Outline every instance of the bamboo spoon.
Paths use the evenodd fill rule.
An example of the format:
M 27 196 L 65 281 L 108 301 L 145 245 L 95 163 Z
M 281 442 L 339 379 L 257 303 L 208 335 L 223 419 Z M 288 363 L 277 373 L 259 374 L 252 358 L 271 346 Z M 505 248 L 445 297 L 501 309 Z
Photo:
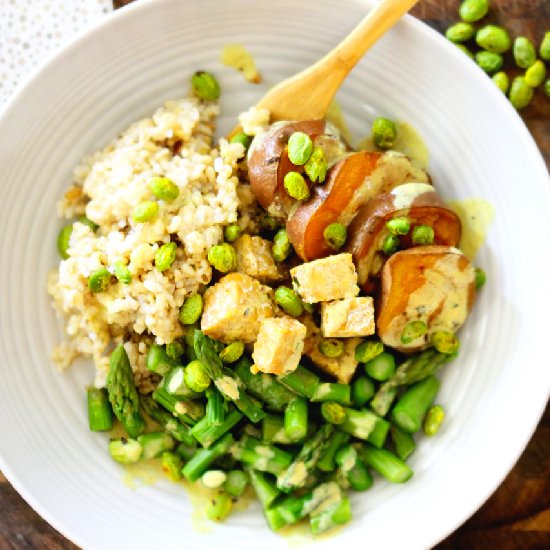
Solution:
M 279 120 L 302 120 L 323 118 L 340 85 L 351 70 L 371 46 L 403 16 L 419 0 L 381 0 L 365 17 L 350 34 L 331 51 L 317 62 L 299 73 L 275 86 L 258 102 L 257 107 L 268 109 L 271 115 L 271 122 Z

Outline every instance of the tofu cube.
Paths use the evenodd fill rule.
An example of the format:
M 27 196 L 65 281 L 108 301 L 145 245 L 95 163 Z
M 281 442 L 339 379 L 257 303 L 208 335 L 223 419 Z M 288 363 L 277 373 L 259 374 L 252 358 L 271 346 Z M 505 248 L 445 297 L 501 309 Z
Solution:
M 321 328 L 324 337 L 351 337 L 368 336 L 374 334 L 375 330 L 373 297 L 353 297 L 321 304 Z
M 230 273 L 222 278 L 218 283 L 207 289 L 204 295 L 204 307 L 201 322 L 201 329 L 210 337 L 225 342 L 241 340 L 247 343 L 253 343 L 256 339 L 261 321 L 273 316 L 274 310 L 271 298 L 272 290 L 247 275 L 239 273 Z
M 304 315 L 299 319 L 307 328 L 307 335 L 304 344 L 304 348 L 303 352 L 319 369 L 336 378 L 338 382 L 346 384 L 350 382 L 359 363 L 355 360 L 355 349 L 363 339 L 359 338 L 346 338 L 344 341 L 344 353 L 340 356 L 336 358 L 331 358 L 324 355 L 319 351 L 319 344 L 323 339 L 321 329 L 317 327 L 310 315 Z
M 254 350 L 252 356 L 255 369 L 265 373 L 280 375 L 294 371 L 298 365 L 304 348 L 304 341 L 307 331 L 306 327 L 298 321 L 290 317 L 282 317 L 265 319 L 261 324 L 258 336 L 254 346 Z
M 357 283 L 357 274 L 352 259 L 352 255 L 348 253 L 334 255 L 302 264 L 292 269 L 290 273 L 296 290 L 300 295 L 304 302 L 310 303 L 325 302 L 358 296 L 359 290 Z
M 284 278 L 284 275 L 275 261 L 272 255 L 271 250 L 272 243 L 258 236 L 243 235 L 233 245 L 237 254 L 237 271 L 248 275 L 265 283 L 275 282 Z

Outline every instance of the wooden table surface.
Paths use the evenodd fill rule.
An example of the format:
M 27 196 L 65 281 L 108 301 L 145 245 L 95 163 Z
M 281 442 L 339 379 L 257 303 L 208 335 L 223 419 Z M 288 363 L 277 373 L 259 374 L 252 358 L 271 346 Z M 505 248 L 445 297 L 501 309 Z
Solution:
M 440 550 L 469 549 L 550 549 L 550 405 L 546 410 L 532 439 L 518 462 L 502 484 L 480 509 L 464 524 L 436 547 Z M 0 472 L 0 550 L 15 549 L 43 549 L 48 550 L 77 548 L 53 529 L 28 506 Z M 539 39 L 546 30 L 550 30 L 550 0 L 492 0 L 492 19 L 501 23 L 515 35 L 520 34 Z M 550 101 L 539 92 L 522 115 L 544 156 L 550 167 Z M 458 0 L 421 0 L 412 13 L 441 32 L 452 22 L 457 20 Z M 117 8 L 131 0 L 114 0 Z

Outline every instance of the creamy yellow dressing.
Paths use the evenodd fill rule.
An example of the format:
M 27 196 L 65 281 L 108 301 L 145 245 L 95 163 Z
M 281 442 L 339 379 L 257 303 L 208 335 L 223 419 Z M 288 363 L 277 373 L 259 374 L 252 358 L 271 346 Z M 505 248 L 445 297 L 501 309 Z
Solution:
M 128 488 L 135 490 L 140 485 L 145 485 L 149 486 L 153 485 L 163 477 L 163 474 L 159 458 L 137 462 L 133 464 L 126 465 L 124 469 L 123 482 Z
M 483 199 L 477 198 L 471 198 L 462 200 L 453 200 L 448 202 L 448 206 L 459 216 L 462 224 L 462 235 L 460 244 L 460 248 L 469 259 L 473 260 L 477 252 L 485 241 L 489 228 L 493 221 L 495 216 L 495 209 L 490 203 Z
M 337 101 L 333 100 L 329 106 L 325 116 L 326 120 L 334 125 L 340 132 L 343 138 L 349 143 L 351 143 L 352 139 L 351 133 L 348 126 L 346 121 L 341 107 Z
M 260 83 L 262 79 L 261 75 L 257 69 L 253 56 L 243 45 L 237 43 L 233 44 L 229 44 L 223 47 L 221 55 L 221 60 L 224 65 L 231 67 L 243 73 L 246 80 L 252 83 Z

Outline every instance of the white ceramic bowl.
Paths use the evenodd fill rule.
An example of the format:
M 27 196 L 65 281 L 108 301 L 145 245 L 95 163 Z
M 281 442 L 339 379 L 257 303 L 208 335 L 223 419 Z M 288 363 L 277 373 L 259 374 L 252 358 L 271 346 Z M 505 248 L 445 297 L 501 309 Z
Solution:
M 255 102 L 269 86 L 294 73 L 325 53 L 361 19 L 370 3 L 351 0 L 281 0 L 277 1 L 143 0 L 119 12 L 69 46 L 29 80 L 7 108 L 0 122 L 0 467 L 19 492 L 47 521 L 76 543 L 87 548 L 174 548 L 199 544 L 201 548 L 272 548 L 288 546 L 284 540 L 268 531 L 257 505 L 204 535 L 193 530 L 188 498 L 182 488 L 164 482 L 132 491 L 122 483 L 122 470 L 106 453 L 106 436 L 88 433 L 84 387 L 91 379 L 91 365 L 81 365 L 60 376 L 49 361 L 50 351 L 62 336 L 45 290 L 47 273 L 57 262 L 55 239 L 60 225 L 54 205 L 71 180 L 71 170 L 83 155 L 100 148 L 131 122 L 145 116 L 166 99 L 184 95 L 190 74 L 198 68 L 215 71 L 222 83 L 222 131 L 232 126 L 236 114 Z M 380 480 L 369 493 L 353 495 L 354 521 L 333 538 L 314 543 L 317 549 L 360 540 L 373 547 L 426 547 L 437 542 L 464 521 L 497 487 L 525 447 L 548 398 L 550 371 L 544 364 L 550 306 L 548 253 L 550 190 L 546 167 L 523 123 L 499 91 L 469 59 L 424 24 L 407 17 L 375 46 L 349 77 L 338 96 L 355 136 L 364 136 L 377 113 L 408 121 L 418 128 L 430 147 L 432 177 L 446 198 L 483 197 L 495 206 L 497 216 L 477 261 L 488 272 L 488 281 L 463 332 L 461 358 L 444 372 L 440 400 L 449 414 L 439 437 L 423 440 L 411 461 L 416 476 L 405 486 L 393 486 Z M 243 42 L 253 53 L 266 81 L 254 87 L 219 62 L 221 47 L 230 42 Z

